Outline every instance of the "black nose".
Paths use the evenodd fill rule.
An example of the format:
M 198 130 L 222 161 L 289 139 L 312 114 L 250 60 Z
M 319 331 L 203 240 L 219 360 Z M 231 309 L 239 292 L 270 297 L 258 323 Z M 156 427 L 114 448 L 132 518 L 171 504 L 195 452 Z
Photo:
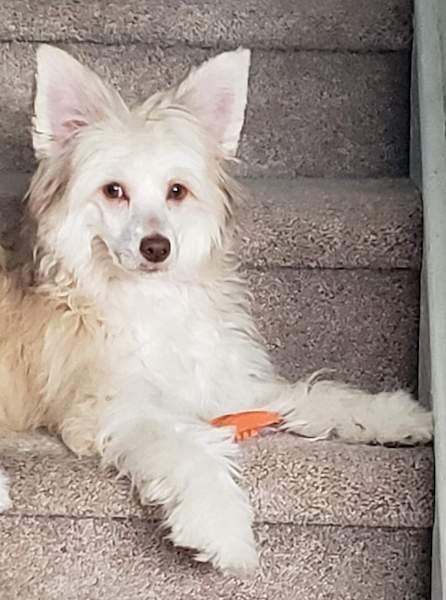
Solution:
M 171 247 L 168 239 L 158 234 L 157 235 L 149 236 L 143 238 L 140 243 L 140 252 L 147 261 L 154 263 L 163 262 L 169 256 Z

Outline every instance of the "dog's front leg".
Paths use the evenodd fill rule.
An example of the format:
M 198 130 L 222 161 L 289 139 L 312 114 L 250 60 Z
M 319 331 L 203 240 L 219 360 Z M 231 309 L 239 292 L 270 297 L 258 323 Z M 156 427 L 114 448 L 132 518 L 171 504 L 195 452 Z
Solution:
M 113 464 L 136 484 L 143 503 L 155 502 L 161 504 L 164 510 L 172 541 L 177 545 L 197 550 L 196 560 L 209 561 L 223 571 L 244 572 L 253 570 L 257 564 L 257 556 L 252 529 L 252 513 L 247 498 L 235 481 L 236 470 L 234 459 L 236 448 L 232 441 L 232 432 L 213 428 L 203 422 L 182 417 L 176 417 L 147 403 L 113 400 L 103 411 L 98 441 L 98 447 L 107 464 Z

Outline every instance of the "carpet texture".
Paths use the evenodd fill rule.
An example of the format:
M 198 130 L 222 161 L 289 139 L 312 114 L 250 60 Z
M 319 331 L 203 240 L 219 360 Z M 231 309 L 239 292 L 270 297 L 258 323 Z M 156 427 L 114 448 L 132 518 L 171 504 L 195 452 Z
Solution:
M 131 495 L 128 482 L 100 469 L 95 460 L 78 460 L 57 443 L 33 437 L 1 447 L 1 464 L 10 474 L 13 508 L 0 518 L 0 587 L 2 600 L 92 600 L 106 598 L 120 598 L 124 600 L 210 598 L 258 600 L 339 598 L 357 600 L 415 600 L 427 598 L 432 517 L 432 452 L 430 448 L 397 449 L 349 446 L 328 442 L 308 442 L 287 434 L 274 434 L 241 445 L 240 459 L 243 466 L 243 485 L 248 489 L 255 511 L 256 533 L 261 556 L 261 566 L 255 577 L 240 581 L 220 575 L 208 566 L 193 563 L 190 552 L 177 550 L 164 540 L 157 508 L 142 508 Z

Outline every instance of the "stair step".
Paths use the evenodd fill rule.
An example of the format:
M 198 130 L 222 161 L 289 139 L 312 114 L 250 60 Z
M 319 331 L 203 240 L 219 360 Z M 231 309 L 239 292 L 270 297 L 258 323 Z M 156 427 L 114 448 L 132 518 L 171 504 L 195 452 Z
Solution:
M 409 51 L 368 53 L 319 51 L 267 50 L 257 49 L 253 54 L 247 117 L 241 143 L 242 173 L 322 177 L 346 175 L 359 177 L 404 176 L 408 173 L 409 113 Z M 143 99 L 155 91 L 183 76 L 192 64 L 197 64 L 216 50 L 175 46 L 164 48 L 142 44 L 101 45 L 92 42 L 63 45 L 79 58 L 121 89 L 124 97 L 131 102 Z M 29 170 L 33 164 L 29 132 L 35 69 L 35 44 L 0 42 L 0 61 L 3 66 L 0 76 L 2 92 L 0 100 L 0 137 L 2 144 L 0 171 L 15 169 Z
M 428 528 L 432 525 L 433 463 L 431 447 L 394 448 L 348 445 L 335 442 L 309 441 L 290 434 L 274 433 L 240 444 L 240 453 L 244 485 L 248 489 L 255 512 L 255 521 L 259 523 L 359 527 Z M 130 492 L 130 486 L 126 479 L 116 480 L 114 473 L 100 468 L 95 459 L 77 459 L 57 441 L 40 434 L 29 436 L 22 441 L 12 441 L 8 447 L 0 441 L 1 463 L 10 476 L 13 507 L 7 515 L 51 516 L 57 515 L 81 518 L 145 518 L 149 520 L 160 520 L 159 511 L 153 507 L 141 508 Z
M 158 527 L 141 520 L 83 519 L 64 517 L 48 518 L 22 516 L 0 519 L 1 542 L 0 557 L 3 571 L 6 575 L 2 590 L 2 600 L 138 600 L 293 600 L 300 598 L 307 600 L 429 600 L 429 585 L 431 536 L 429 530 L 320 527 L 264 524 L 255 528 L 261 555 L 259 573 L 254 577 L 242 580 L 221 575 L 206 565 L 195 564 L 185 552 L 175 552 L 167 542 L 161 541 Z
M 244 271 L 254 295 L 253 310 L 280 374 L 296 379 L 323 367 L 332 368 L 336 377 L 374 390 L 404 387 L 415 391 L 417 385 L 419 295 L 419 273 L 422 233 L 420 195 L 408 180 L 371 180 L 255 179 L 245 181 L 248 193 L 239 209 L 242 259 L 244 263 Z M 12 228 L 18 214 L 18 199 L 26 187 L 28 175 L 10 173 L 0 176 L 0 233 Z
M 321 0 L 316 3 L 311 0 L 282 0 L 272 3 L 267 0 L 228 0 L 218 3 L 207 0 L 166 0 L 160 3 L 155 0 L 108 0 L 106 10 L 102 10 L 100 2 L 79 3 L 75 0 L 49 0 L 31 9 L 29 0 L 3 0 L 0 7 L 0 41 L 90 41 L 103 44 L 136 42 L 157 44 L 167 46 L 180 42 L 193 46 L 212 47 L 246 45 L 253 47 L 274 48 L 373 50 L 396 50 L 409 47 L 411 38 L 411 2 L 407 0 L 375 0 L 372 6 L 368 0 Z
M 0 516 L 1 562 L 7 577 L 1 600 L 59 599 L 62 589 L 64 600 L 94 600 L 102 597 L 134 600 L 143 599 L 185 598 L 292 599 L 300 597 L 310 600 L 324 598 L 427 600 L 432 515 L 433 461 L 431 448 L 395 449 L 345 445 L 328 442 L 308 442 L 287 434 L 274 434 L 241 445 L 244 479 L 252 500 L 256 516 L 256 531 L 261 554 L 261 569 L 255 579 L 242 581 L 221 576 L 206 565 L 197 565 L 191 561 L 189 553 L 175 550 L 161 536 L 156 508 L 142 509 L 131 496 L 128 483 L 100 469 L 93 460 L 76 460 L 54 441 L 40 451 L 38 442 L 30 452 L 16 444 L 2 451 L 2 464 L 9 472 L 14 505 L 10 513 Z

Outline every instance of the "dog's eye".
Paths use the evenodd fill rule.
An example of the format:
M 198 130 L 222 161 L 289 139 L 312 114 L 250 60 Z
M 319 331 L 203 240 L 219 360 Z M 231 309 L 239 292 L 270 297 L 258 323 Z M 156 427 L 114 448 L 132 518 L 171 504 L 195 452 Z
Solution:
M 107 184 L 103 186 L 102 190 L 105 197 L 109 199 L 118 200 L 128 200 L 128 198 L 123 187 L 119 183 L 113 182 Z
M 184 200 L 189 193 L 189 190 L 183 185 L 179 183 L 175 183 L 170 185 L 168 190 L 167 199 L 168 200 L 180 201 Z

